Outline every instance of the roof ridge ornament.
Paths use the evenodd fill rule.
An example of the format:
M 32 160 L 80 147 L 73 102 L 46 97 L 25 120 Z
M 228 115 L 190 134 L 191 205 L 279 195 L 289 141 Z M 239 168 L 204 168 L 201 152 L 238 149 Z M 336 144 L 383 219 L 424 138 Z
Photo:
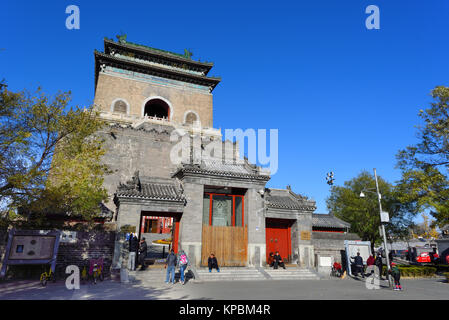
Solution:
M 125 44 L 127 43 L 126 38 L 127 40 L 127 34 L 123 34 L 121 35 L 116 35 L 116 37 L 119 43 Z
M 193 56 L 193 52 L 192 52 L 188 49 L 184 49 L 184 54 L 183 56 L 187 59 L 191 59 L 189 60 L 193 59 L 191 57 Z
M 131 180 L 129 180 L 125 183 L 124 184 L 120 182 L 118 188 L 119 191 L 134 191 L 141 192 L 141 184 L 139 176 L 139 170 L 137 170 L 132 177 Z

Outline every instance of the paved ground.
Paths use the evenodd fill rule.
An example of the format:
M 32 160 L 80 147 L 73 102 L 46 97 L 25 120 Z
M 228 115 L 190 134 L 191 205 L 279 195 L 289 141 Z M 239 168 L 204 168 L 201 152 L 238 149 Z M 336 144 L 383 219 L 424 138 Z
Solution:
M 272 281 L 219 282 L 201 283 L 188 283 L 183 286 L 178 283 L 174 285 L 163 285 L 155 286 L 142 282 L 130 284 L 124 284 L 107 280 L 96 285 L 92 284 L 81 285 L 81 289 L 69 291 L 65 287 L 64 282 L 50 283 L 44 288 L 36 281 L 17 281 L 0 283 L 0 300 L 22 299 L 51 300 L 117 299 L 124 300 L 153 299 L 151 300 L 164 299 L 226 300 L 280 300 L 303 299 L 386 299 L 390 300 L 399 299 L 449 299 L 449 285 L 442 278 L 424 279 L 407 279 L 401 280 L 405 291 L 399 292 L 383 288 L 376 290 L 368 290 L 363 281 L 347 278 L 348 279 L 322 280 Z

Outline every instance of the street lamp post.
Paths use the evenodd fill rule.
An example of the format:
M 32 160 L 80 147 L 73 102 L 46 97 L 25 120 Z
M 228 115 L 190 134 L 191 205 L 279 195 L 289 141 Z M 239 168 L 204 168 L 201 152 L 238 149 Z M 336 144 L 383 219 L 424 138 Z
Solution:
M 389 275 L 390 269 L 389 252 L 387 246 L 387 241 L 386 236 L 384 223 L 382 221 L 382 213 L 381 196 L 379 190 L 376 170 L 374 167 L 374 173 L 376 185 L 376 189 L 378 197 L 379 209 L 381 220 L 381 224 L 383 239 L 385 253 L 386 257 L 387 267 L 387 277 L 389 284 L 390 289 L 391 287 L 391 280 Z
M 374 174 L 376 185 L 376 191 L 378 199 L 379 206 L 379 210 L 381 225 L 381 230 L 383 237 L 383 243 L 386 257 L 387 267 L 387 277 L 389 285 L 390 289 L 391 287 L 391 280 L 389 275 L 390 269 L 389 252 L 387 246 L 387 242 L 385 228 L 383 221 L 382 214 L 381 195 L 379 191 L 378 181 L 377 176 L 376 170 L 374 167 Z M 363 190 L 360 194 L 360 197 L 365 197 Z M 369 190 L 364 190 L 367 191 Z

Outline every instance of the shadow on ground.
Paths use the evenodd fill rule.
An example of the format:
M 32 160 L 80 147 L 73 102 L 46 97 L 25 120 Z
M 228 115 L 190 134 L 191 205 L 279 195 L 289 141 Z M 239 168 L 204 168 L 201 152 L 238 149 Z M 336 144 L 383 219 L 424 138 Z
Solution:
M 136 281 L 126 284 L 109 280 L 105 280 L 104 282 L 81 284 L 80 289 L 76 290 L 68 290 L 62 280 L 55 283 L 48 283 L 46 287 L 41 286 L 40 281 L 30 280 L 22 280 L 20 281 L 9 281 L 0 283 L 0 300 L 148 300 L 169 299 L 173 293 L 178 293 L 176 299 L 191 299 L 188 294 L 179 295 L 179 288 L 180 284 L 160 286 L 143 286 L 140 281 Z

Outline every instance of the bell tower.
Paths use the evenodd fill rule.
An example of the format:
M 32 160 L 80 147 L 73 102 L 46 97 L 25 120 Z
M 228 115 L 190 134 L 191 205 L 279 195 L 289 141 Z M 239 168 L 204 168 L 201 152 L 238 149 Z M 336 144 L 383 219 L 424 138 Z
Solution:
M 194 125 L 205 128 L 213 128 L 213 99 L 212 92 L 221 79 L 207 76 L 214 63 L 192 60 L 192 53 L 187 50 L 182 54 L 166 51 L 132 43 L 127 41 L 125 35 L 117 37 L 118 41 L 104 38 L 104 52 L 95 51 L 95 105 L 104 119 L 132 123 L 144 120 L 173 126 Z

